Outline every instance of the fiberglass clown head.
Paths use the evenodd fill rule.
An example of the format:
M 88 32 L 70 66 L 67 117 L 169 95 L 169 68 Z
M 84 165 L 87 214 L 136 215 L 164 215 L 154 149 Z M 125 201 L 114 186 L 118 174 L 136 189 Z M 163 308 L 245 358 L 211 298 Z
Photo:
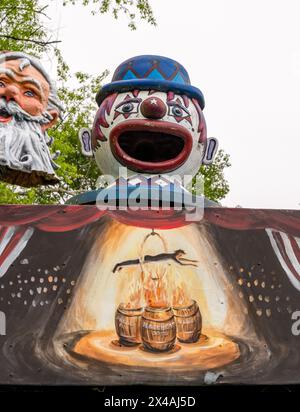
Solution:
M 192 176 L 196 175 L 201 164 L 208 164 L 212 162 L 217 148 L 217 140 L 213 138 L 207 139 L 206 125 L 203 114 L 204 102 L 204 96 L 198 88 L 191 86 L 188 74 L 182 65 L 175 61 L 168 58 L 159 56 L 146 55 L 132 58 L 124 62 L 116 69 L 111 83 L 104 86 L 98 93 L 96 99 L 99 106 L 91 133 L 86 129 L 82 129 L 80 135 L 83 154 L 94 157 L 102 173 L 118 178 L 120 167 L 127 167 L 129 176 L 139 173 L 147 175 Z

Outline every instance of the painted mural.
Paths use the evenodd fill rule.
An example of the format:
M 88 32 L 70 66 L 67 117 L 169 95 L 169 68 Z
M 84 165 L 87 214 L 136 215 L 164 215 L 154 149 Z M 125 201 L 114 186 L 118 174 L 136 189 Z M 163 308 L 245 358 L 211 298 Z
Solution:
M 0 384 L 88 384 L 99 385 L 158 384 L 265 383 L 299 383 L 300 294 L 300 213 L 296 211 L 233 209 L 206 209 L 203 221 L 188 224 L 183 216 L 170 211 L 155 213 L 155 219 L 150 219 L 148 210 L 138 215 L 127 211 L 104 212 L 92 206 L 1 206 L 0 211 L 1 238 L 0 243 L 1 276 L 0 281 Z

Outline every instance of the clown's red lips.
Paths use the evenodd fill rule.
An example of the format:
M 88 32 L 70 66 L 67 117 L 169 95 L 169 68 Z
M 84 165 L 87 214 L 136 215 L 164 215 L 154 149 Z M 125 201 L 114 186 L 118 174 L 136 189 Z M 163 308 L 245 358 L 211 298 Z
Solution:
M 117 160 L 123 165 L 136 172 L 163 173 L 170 172 L 180 167 L 187 159 L 191 152 L 193 141 L 191 133 L 184 127 L 170 122 L 149 120 L 129 120 L 121 123 L 112 129 L 110 136 L 110 143 L 112 152 Z

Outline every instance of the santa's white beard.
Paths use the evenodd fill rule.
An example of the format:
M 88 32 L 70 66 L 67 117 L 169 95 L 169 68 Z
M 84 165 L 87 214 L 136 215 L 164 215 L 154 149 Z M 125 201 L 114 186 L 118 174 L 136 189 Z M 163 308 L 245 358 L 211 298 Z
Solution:
M 17 120 L 14 116 L 9 123 L 0 123 L 0 164 L 2 175 L 2 180 L 24 186 L 35 186 L 39 184 L 57 183 L 58 179 L 54 171 L 55 163 L 52 161 L 50 152 L 47 143 L 47 135 L 43 132 L 40 123 L 26 120 Z M 10 173 L 10 170 L 19 172 L 21 178 L 17 178 L 17 172 Z

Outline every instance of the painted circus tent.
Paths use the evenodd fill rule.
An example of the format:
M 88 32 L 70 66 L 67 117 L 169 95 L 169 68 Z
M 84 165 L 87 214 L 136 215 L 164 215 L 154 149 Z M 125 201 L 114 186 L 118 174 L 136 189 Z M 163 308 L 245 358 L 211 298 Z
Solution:
M 116 180 L 104 189 L 81 194 L 70 200 L 68 205 L 52 206 L 0 206 L 0 332 L 1 384 L 153 384 L 204 384 L 213 381 L 219 383 L 299 383 L 299 359 L 300 313 L 298 304 L 300 288 L 300 212 L 291 210 L 225 209 L 199 195 L 195 201 L 203 206 L 201 219 L 191 219 L 192 210 L 188 201 L 172 201 L 166 209 L 162 190 L 182 195 L 189 192 L 176 181 L 184 176 L 187 185 L 202 164 L 212 162 L 217 146 L 216 138 L 208 138 L 203 114 L 204 98 L 200 90 L 191 85 L 187 72 L 178 62 L 159 56 L 137 56 L 121 64 L 116 70 L 112 82 L 101 89 L 96 98 L 99 107 L 92 130 L 85 129 L 79 134 L 84 155 L 94 156 L 103 173 Z M 44 72 L 30 57 L 8 54 L 9 68 L 5 66 L 1 99 L 8 101 L 12 88 L 18 88 L 24 67 L 33 67 L 41 76 Z M 148 188 L 156 187 L 159 201 L 155 208 L 131 208 L 129 200 L 132 192 L 139 190 L 139 202 L 152 200 Z M 37 185 L 36 176 L 46 176 L 46 172 L 36 172 L 31 169 L 21 169 L 10 163 L 5 164 L 5 177 L 13 171 L 14 176 L 28 174 Z M 20 120 L 8 104 L 0 116 L 3 134 L 12 119 Z M 124 197 L 118 174 L 119 167 L 128 168 L 128 178 L 124 180 L 127 191 Z M 33 109 L 17 96 L 14 101 L 24 111 Z M 105 204 L 103 194 L 114 196 L 115 205 Z M 25 144 L 20 159 L 28 159 Z M 0 142 L 7 149 L 8 134 Z M 38 76 L 33 70 L 29 76 Z

